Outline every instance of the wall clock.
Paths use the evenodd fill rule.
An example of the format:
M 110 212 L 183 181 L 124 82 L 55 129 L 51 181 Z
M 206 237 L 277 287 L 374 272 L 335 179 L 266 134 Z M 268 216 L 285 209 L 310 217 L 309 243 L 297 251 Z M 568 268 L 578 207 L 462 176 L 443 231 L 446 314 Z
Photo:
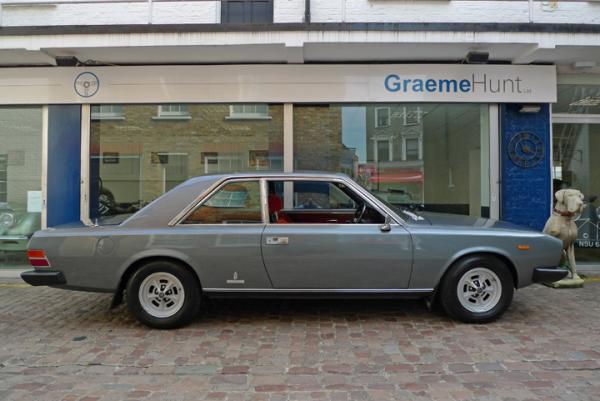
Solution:
M 544 155 L 544 144 L 539 136 L 531 132 L 519 132 L 512 136 L 508 144 L 508 155 L 511 161 L 516 165 L 522 168 L 531 168 L 542 162 Z

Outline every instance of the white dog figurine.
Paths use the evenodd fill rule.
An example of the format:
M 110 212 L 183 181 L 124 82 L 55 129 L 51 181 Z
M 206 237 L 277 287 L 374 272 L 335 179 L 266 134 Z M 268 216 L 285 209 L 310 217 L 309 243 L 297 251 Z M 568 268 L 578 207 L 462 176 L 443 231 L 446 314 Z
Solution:
M 583 280 L 577 275 L 576 268 L 574 243 L 577 238 L 577 227 L 574 221 L 581 213 L 585 206 L 583 201 L 584 196 L 579 190 L 573 189 L 563 189 L 556 192 L 555 196 L 557 201 L 551 216 L 546 223 L 543 232 L 558 238 L 563 241 L 563 255 L 561 259 L 561 265 L 568 259 L 570 272 L 570 278 L 562 280 L 558 282 L 559 286 L 564 281 L 565 286 L 582 286 Z

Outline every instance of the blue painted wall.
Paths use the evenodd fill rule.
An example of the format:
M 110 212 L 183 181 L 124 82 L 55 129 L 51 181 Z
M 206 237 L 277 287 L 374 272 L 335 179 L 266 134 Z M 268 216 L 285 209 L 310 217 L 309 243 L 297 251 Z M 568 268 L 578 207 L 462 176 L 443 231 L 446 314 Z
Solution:
M 49 105 L 48 110 L 48 157 L 47 180 L 47 223 L 48 227 L 80 221 L 80 182 L 81 156 L 81 105 Z
M 506 104 L 501 106 L 501 219 L 518 224 L 542 230 L 550 213 L 551 201 L 551 171 L 550 126 L 549 105 L 543 105 L 540 113 L 519 113 L 520 104 Z M 537 165 L 525 168 L 515 164 L 509 157 L 509 143 L 512 137 L 521 132 L 530 132 L 536 134 L 542 141 L 543 148 L 542 159 Z

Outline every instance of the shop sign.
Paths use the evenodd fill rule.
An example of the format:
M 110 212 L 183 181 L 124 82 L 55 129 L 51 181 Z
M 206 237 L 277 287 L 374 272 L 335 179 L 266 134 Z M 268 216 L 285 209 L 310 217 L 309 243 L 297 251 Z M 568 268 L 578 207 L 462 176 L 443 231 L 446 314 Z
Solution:
M 556 70 L 554 66 L 438 64 L 430 65 L 404 64 L 384 65 L 250 65 L 85 67 L 13 68 L 1 69 L 0 74 L 0 104 L 53 104 L 92 103 L 99 104 L 148 103 L 249 103 L 288 102 L 292 103 L 371 102 L 461 102 L 484 103 L 550 103 L 556 101 Z

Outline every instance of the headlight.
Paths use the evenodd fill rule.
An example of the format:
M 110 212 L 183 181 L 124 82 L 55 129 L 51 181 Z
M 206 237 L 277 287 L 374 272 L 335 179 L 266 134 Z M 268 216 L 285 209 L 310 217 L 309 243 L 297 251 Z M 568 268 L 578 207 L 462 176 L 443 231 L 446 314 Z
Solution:
M 0 212 L 0 229 L 8 229 L 12 227 L 14 225 L 15 221 L 15 216 L 13 213 L 9 212 Z

